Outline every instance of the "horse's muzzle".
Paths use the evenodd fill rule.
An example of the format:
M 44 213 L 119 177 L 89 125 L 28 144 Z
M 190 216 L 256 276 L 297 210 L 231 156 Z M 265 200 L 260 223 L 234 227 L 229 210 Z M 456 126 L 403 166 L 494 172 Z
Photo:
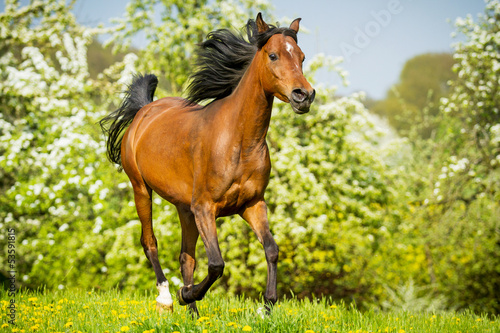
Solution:
M 315 98 L 315 91 L 314 89 L 310 92 L 304 89 L 300 88 L 298 89 L 294 89 L 291 94 L 290 103 L 295 113 L 299 114 L 303 114 L 309 112 L 310 106 Z

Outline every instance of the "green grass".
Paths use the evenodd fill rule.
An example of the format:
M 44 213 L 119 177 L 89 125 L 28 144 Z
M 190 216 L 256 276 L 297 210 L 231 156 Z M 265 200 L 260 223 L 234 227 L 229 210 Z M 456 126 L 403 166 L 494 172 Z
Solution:
M 498 318 L 492 318 L 485 315 L 476 315 L 469 312 L 459 313 L 448 312 L 440 313 L 380 312 L 371 311 L 361 312 L 353 307 L 340 304 L 332 305 L 324 299 L 317 302 L 290 300 L 281 301 L 274 308 L 271 315 L 262 317 L 258 312 L 262 304 L 253 300 L 209 294 L 204 301 L 199 302 L 200 318 L 193 318 L 184 308 L 175 303 L 174 312 L 160 315 L 155 311 L 155 295 L 143 293 L 123 293 L 115 290 L 107 291 L 84 291 L 71 290 L 65 291 L 18 292 L 15 298 L 16 312 L 16 326 L 9 324 L 8 309 L 10 298 L 4 290 L 0 292 L 1 299 L 0 332 L 149 332 L 245 332 L 347 332 L 395 332 L 399 333 L 418 332 L 500 332 L 500 322 Z

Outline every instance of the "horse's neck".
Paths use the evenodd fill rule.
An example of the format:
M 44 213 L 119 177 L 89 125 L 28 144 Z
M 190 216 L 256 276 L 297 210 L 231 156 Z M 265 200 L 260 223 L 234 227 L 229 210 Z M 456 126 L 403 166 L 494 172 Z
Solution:
M 228 99 L 228 103 L 233 103 L 234 107 L 229 108 L 233 114 L 233 118 L 236 122 L 236 126 L 239 130 L 242 137 L 242 144 L 248 146 L 257 146 L 261 144 L 265 144 L 265 140 L 270 121 L 273 101 L 274 97 L 265 93 L 262 87 L 255 62 L 252 63 L 236 88 Z

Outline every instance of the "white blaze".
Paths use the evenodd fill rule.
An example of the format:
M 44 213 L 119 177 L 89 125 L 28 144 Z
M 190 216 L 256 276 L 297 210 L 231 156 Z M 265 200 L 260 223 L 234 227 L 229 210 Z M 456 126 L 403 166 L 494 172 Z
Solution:
M 293 58 L 293 46 L 288 42 L 286 42 L 286 47 L 287 53 L 288 51 Z

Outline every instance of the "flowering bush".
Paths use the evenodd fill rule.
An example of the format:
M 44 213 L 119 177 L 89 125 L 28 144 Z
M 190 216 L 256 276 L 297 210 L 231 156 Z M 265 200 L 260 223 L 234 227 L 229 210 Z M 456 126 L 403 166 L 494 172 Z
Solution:
M 8 46 L 2 53 L 0 59 L 1 76 L 0 155 L 0 219 L 2 228 L 12 228 L 16 231 L 18 283 L 32 287 L 43 285 L 62 288 L 67 285 L 96 286 L 106 277 L 95 273 L 106 272 L 105 249 L 113 244 L 114 232 L 106 232 L 126 223 L 116 212 L 133 214 L 133 207 L 122 209 L 123 201 L 130 200 L 125 177 L 114 173 L 104 161 L 105 147 L 96 123 L 116 98 L 112 97 L 119 87 L 103 81 L 94 81 L 89 78 L 87 62 L 87 46 L 99 30 L 85 28 L 78 25 L 64 2 L 51 1 L 47 2 L 36 1 L 26 7 L 19 7 L 17 1 L 7 1 L 5 11 L 0 17 L 0 32 L 3 43 Z M 108 71 L 108 76 L 124 76 L 118 65 Z M 0 234 L 2 248 L 6 243 L 6 234 Z

